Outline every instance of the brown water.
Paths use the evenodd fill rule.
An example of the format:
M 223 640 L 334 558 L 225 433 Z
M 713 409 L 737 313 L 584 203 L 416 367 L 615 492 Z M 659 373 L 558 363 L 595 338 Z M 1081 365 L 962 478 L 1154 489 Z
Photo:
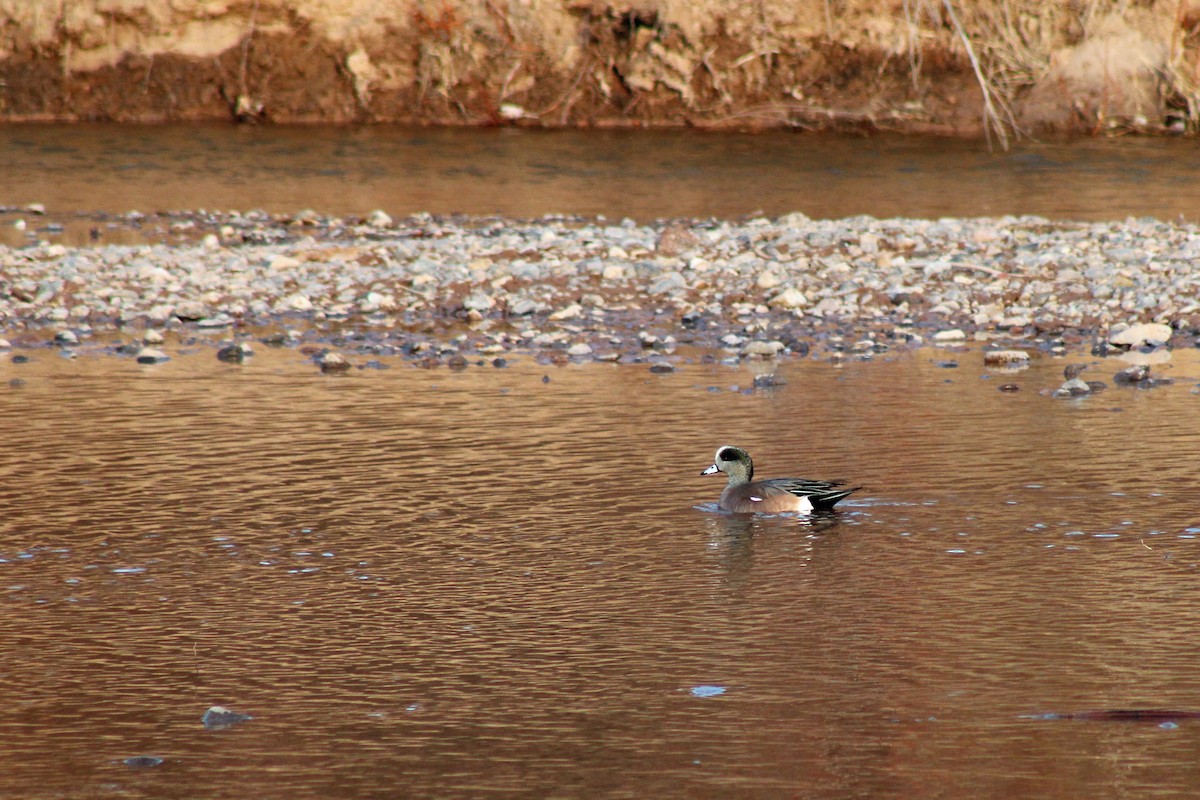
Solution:
M 565 131 L 226 126 L 17 125 L 0 127 L 0 206 L 18 207 L 40 201 L 51 213 L 154 211 L 185 209 L 258 209 L 284 213 L 307 209 L 334 215 L 365 214 L 379 207 L 396 217 L 419 212 L 485 214 L 530 218 L 553 212 L 643 220 L 671 217 L 732 217 L 763 213 L 774 216 L 796 211 L 824 219 L 866 214 L 881 217 L 1040 215 L 1058 219 L 1121 220 L 1128 216 L 1200 219 L 1200 165 L 1194 141 L 1155 139 L 1085 140 L 1067 143 L 1024 143 L 1010 152 L 989 152 L 984 142 L 892 137 L 849 139 L 775 132 L 752 135 L 716 134 L 693 131 Z M 30 219 L 29 235 L 54 236 L 37 230 L 38 219 Z M 2 241 L 20 243 L 6 230 Z
M 211 347 L 168 345 L 174 361 L 147 368 L 110 354 L 66 359 L 39 349 L 30 364 L 0 366 L 0 418 L 0 633 L 2 797 L 539 797 L 1096 798 L 1182 796 L 1197 786 L 1200 721 L 1124 722 L 1034 719 L 1038 713 L 1133 708 L 1199 709 L 1197 460 L 1200 357 L 1176 352 L 1171 385 L 1150 391 L 1116 388 L 1086 399 L 1056 400 L 1037 393 L 1060 382 L 1063 360 L 1043 359 L 1016 376 L 984 372 L 979 352 L 913 351 L 870 363 L 784 362 L 784 387 L 748 393 L 752 369 L 685 359 L 673 375 L 650 375 L 645 365 L 540 366 L 519 357 L 510 369 L 420 370 L 397 359 L 341 377 L 323 376 L 296 351 L 263 349 L 242 367 L 218 363 Z M 864 486 L 832 519 L 738 518 L 713 511 L 721 481 L 697 476 L 723 442 L 747 446 L 764 474 L 846 478 Z M 213 703 L 255 716 L 226 730 L 206 731 L 199 717 Z M 130 768 L 125 758 L 163 757 L 160 767 Z M 1119 365 L 1098 361 L 1089 376 L 1106 379 Z

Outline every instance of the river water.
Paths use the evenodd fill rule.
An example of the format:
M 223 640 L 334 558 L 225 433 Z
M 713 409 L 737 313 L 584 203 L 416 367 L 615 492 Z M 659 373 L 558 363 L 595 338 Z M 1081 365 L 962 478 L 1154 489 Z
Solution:
M 645 364 L 542 365 L 518 354 L 508 368 L 422 369 L 388 356 L 341 376 L 322 375 L 299 350 L 262 347 L 242 366 L 219 363 L 212 342 L 169 331 L 167 363 L 146 367 L 89 343 L 71 359 L 26 337 L 0 361 L 0 670 L 7 692 L 0 710 L 0 797 L 288 797 L 1101 798 L 1186 796 L 1200 780 L 1200 679 L 1196 673 L 1200 352 L 1180 349 L 1155 372 L 1175 382 L 1149 391 L 1120 387 L 1077 400 L 1049 398 L 1067 362 L 1091 362 L 1086 378 L 1112 380 L 1116 359 L 1038 357 L 1016 374 L 984 369 L 980 349 L 900 349 L 869 361 L 793 358 L 777 366 L 778 387 L 753 389 L 758 364 L 709 363 L 702 352 L 683 353 L 673 374 L 651 374 Z M 598 214 L 642 220 L 803 212 L 815 217 L 1039 214 L 1058 219 L 1200 218 L 1200 180 L 1190 142 L 1153 140 L 1026 144 L 1007 154 L 965 141 L 652 132 L 571 132 L 80 125 L 0 127 L 0 242 L 88 244 L 99 214 L 198 208 L 330 213 Z M 721 481 L 697 475 L 725 442 L 750 449 L 762 475 L 843 478 L 863 487 L 830 518 L 740 518 L 716 511 Z M 217 731 L 200 723 L 208 707 L 223 704 L 254 719 Z M 100 244 L 158 234 L 101 228 Z M 1163 708 L 1146 720 L 1111 713 Z
M 1193 141 L 1162 139 L 1084 140 L 1066 143 L 1025 142 L 1010 152 L 992 152 L 981 142 L 911 137 L 836 138 L 784 133 L 717 134 L 694 131 L 581 131 L 227 126 L 14 125 L 0 127 L 0 207 L 41 203 L 52 213 L 254 209 L 286 213 L 311 208 L 326 214 L 361 215 L 380 208 L 396 217 L 419 212 L 493 214 L 523 218 L 558 213 L 636 218 L 775 216 L 797 211 L 819 218 L 983 216 L 1033 215 L 1076 220 L 1120 220 L 1130 216 L 1200 219 L 1200 164 Z
M 37 347 L 28 363 L 0 365 L 0 610 L 0 666 L 7 697 L 0 709 L 0 797 L 290 797 L 1098 798 L 1182 796 L 1200 781 L 1200 722 L 1178 713 L 1139 721 L 1047 718 L 1043 715 L 1134 709 L 1200 710 L 1196 636 L 1200 356 L 1184 349 L 1158 371 L 1175 382 L 1149 391 L 1120 387 L 1077 400 L 1047 397 L 1069 360 L 1092 363 L 1088 376 L 1110 381 L 1116 360 L 1041 357 L 1017 374 L 983 368 L 980 350 L 903 350 L 868 362 L 797 358 L 778 365 L 779 387 L 752 390 L 755 368 L 683 355 L 674 374 L 651 374 L 645 364 L 540 365 L 518 355 L 509 368 L 419 369 L 396 357 L 342 376 L 323 375 L 297 350 L 262 347 L 242 366 L 219 363 L 210 344 L 167 337 L 172 361 L 150 367 L 84 347 L 74 359 Z M 698 476 L 723 442 L 747 447 L 763 475 L 843 478 L 863 487 L 830 518 L 740 518 L 715 511 L 721 481 Z M 224 730 L 206 730 L 200 716 L 214 703 L 254 717 Z

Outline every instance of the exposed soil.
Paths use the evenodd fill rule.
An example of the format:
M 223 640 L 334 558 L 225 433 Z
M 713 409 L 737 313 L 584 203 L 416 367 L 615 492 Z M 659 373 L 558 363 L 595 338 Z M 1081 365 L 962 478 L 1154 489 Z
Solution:
M 865 0 L 746 3 L 718 0 L 675 5 L 664 1 L 534 0 L 502 6 L 492 0 L 416 0 L 379 7 L 364 0 L 320 0 L 213 3 L 206 0 L 131 0 L 116 7 L 96 0 L 65 5 L 55 0 L 0 0 L 0 121 L 124 121 L 210 120 L 461 125 L 779 127 L 1010 135 L 1013 131 L 1193 131 L 1200 111 L 1196 89 L 1198 13 L 1191 2 L 1147 0 L 1114 10 L 1112 3 L 1045 4 L 1029 0 L 992 5 L 918 0 L 882 4 Z

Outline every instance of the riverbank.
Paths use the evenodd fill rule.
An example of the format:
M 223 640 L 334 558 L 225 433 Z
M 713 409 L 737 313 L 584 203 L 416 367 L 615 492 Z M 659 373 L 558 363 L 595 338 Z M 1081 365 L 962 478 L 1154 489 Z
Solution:
M 1171 345 L 1194 346 L 1200 333 L 1200 278 L 1191 267 L 1200 252 L 1200 228 L 1148 219 L 1111 223 L 1052 222 L 1039 218 L 814 220 L 798 214 L 740 222 L 679 220 L 655 223 L 558 217 L 527 221 L 490 218 L 439 218 L 423 215 L 394 220 L 380 210 L 364 218 L 335 218 L 308 212 L 293 215 L 182 213 L 155 218 L 140 214 L 111 218 L 110 225 L 145 227 L 155 222 L 183 239 L 171 244 L 68 246 L 46 242 L 0 249 L 0 328 L 14 347 L 72 344 L 109 330 L 132 346 L 155 343 L 163 330 L 209 330 L 213 341 L 247 340 L 265 326 L 285 333 L 277 341 L 338 346 L 349 352 L 402 355 L 430 366 L 495 358 L 519 350 L 553 360 L 663 360 L 682 345 L 722 348 L 732 357 L 769 358 L 820 351 L 861 357 L 925 341 L 950 342 L 980 336 L 1061 352 L 1102 342 L 1130 323 L 1165 322 Z
M 1195 80 L 1200 59 L 1200 3 L 1161 0 L 1115 5 L 1098 0 L 1050 5 L 1038 1 L 877 3 L 866 0 L 740 3 L 730 0 L 625 4 L 555 0 L 502 4 L 472 0 L 426 0 L 381 4 L 358 0 L 264 0 L 236 4 L 193 0 L 130 0 L 120 3 L 0 0 L 0 121 L 209 121 L 597 127 L 797 128 L 806 130 L 887 131 L 993 137 L 1002 144 L 1023 133 L 1194 133 L 1200 126 L 1200 97 Z

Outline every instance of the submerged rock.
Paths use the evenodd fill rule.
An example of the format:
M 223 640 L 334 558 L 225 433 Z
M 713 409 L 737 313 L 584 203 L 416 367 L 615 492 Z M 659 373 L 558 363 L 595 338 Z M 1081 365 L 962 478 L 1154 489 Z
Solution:
M 228 363 L 242 363 L 248 355 L 253 355 L 249 346 L 242 343 L 235 343 L 223 347 L 218 350 L 216 355 L 219 360 Z
M 1150 376 L 1150 369 L 1149 365 L 1139 364 L 1128 367 L 1117 372 L 1113 377 L 1114 382 L 1120 385 L 1133 385 L 1145 380 Z
M 212 706 L 203 713 L 201 720 L 205 728 L 214 729 L 224 728 L 253 719 L 251 715 L 239 713 L 222 706 Z
M 351 363 L 343 356 L 335 352 L 326 352 L 317 357 L 317 362 L 322 372 L 335 374 L 348 372 L 351 368 Z
M 169 360 L 169 356 L 161 350 L 149 347 L 144 347 L 137 352 L 136 361 L 141 364 L 155 364 L 165 362 Z

